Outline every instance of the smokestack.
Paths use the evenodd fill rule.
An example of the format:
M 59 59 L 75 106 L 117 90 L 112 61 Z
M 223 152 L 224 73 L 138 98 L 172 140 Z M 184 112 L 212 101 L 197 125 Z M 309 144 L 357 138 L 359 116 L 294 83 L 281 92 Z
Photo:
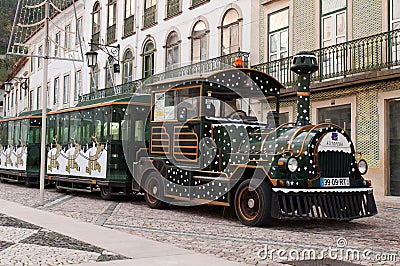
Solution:
M 290 69 L 298 75 L 297 104 L 297 118 L 296 125 L 299 126 L 310 125 L 310 81 L 312 73 L 318 70 L 317 60 L 315 55 L 311 52 L 305 52 L 300 52 L 294 56 L 292 65 Z

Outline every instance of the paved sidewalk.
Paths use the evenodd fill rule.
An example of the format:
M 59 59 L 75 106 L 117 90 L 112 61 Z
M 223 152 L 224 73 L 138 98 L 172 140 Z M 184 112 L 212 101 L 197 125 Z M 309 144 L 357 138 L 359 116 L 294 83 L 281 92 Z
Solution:
M 141 237 L 80 221 L 41 210 L 0 199 L 0 226 L 0 233 L 4 239 L 0 239 L 0 265 L 8 265 L 46 265 L 65 264 L 84 263 L 80 265 L 91 265 L 95 262 L 99 265 L 219 265 L 241 265 L 239 264 L 209 255 L 202 254 L 176 247 L 172 245 L 158 242 Z M 38 255 L 40 253 L 40 258 L 33 261 L 29 259 Z M 37 254 L 30 256 L 29 252 Z M 6 238 L 6 231 L 10 236 Z M 102 260 L 107 262 L 96 262 Z

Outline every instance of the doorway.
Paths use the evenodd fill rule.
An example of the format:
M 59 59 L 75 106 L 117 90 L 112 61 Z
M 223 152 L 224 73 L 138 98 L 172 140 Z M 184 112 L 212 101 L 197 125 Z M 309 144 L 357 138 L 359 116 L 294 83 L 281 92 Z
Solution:
M 398 110 L 400 110 L 400 99 L 389 100 L 389 132 L 390 166 L 390 177 L 389 184 L 390 188 L 389 191 L 389 195 L 396 196 L 400 196 L 400 114 Z

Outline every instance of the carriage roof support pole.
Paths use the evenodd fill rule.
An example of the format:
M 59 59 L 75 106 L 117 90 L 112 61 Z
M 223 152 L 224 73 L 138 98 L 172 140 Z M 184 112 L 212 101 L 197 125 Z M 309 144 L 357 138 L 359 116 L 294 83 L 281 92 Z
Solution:
M 297 93 L 297 116 L 296 125 L 299 126 L 310 125 L 310 84 L 311 76 L 318 68 L 316 56 L 310 52 L 300 52 L 294 56 L 292 65 L 291 69 L 294 73 L 298 74 Z

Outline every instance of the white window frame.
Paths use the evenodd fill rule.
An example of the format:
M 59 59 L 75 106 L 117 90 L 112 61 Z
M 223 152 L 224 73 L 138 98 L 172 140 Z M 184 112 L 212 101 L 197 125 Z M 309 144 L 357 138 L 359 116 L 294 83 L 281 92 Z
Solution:
M 274 12 L 268 14 L 268 61 L 273 61 L 288 57 L 289 55 L 289 23 L 290 11 L 289 7 L 285 7 Z M 291 69 L 288 69 L 288 64 L 283 63 L 278 61 L 278 64 L 272 68 L 268 70 L 268 73 L 277 79 L 284 83 L 288 81 L 288 77 Z M 282 23 L 282 25 L 275 28 L 271 29 L 272 24 L 271 19 L 272 16 L 279 16 L 280 14 L 285 15 L 283 12 L 287 12 L 287 20 L 286 24 Z M 287 45 L 286 50 L 281 49 L 282 38 L 281 37 L 283 34 L 287 34 L 286 39 Z M 272 51 L 272 36 L 277 36 L 276 45 L 277 43 L 276 51 Z
M 321 46 L 322 48 L 336 45 L 347 41 L 347 9 L 347 5 L 330 10 L 323 14 L 323 0 L 321 2 L 320 24 L 321 40 Z M 326 54 L 321 55 L 322 71 L 321 75 L 327 75 L 344 71 L 345 62 L 344 51 L 335 49 L 326 52 Z M 344 15 L 344 34 L 337 34 L 338 24 L 338 19 L 337 19 L 339 15 Z M 324 22 L 329 19 L 331 19 L 330 28 L 331 26 L 331 34 L 332 34 L 329 38 L 325 38 L 324 34 L 325 32 Z M 330 41 L 329 46 L 324 44 L 329 41 Z
M 63 78 L 63 104 L 65 104 L 69 103 L 69 99 L 70 83 L 70 74 L 65 74 Z
M 79 100 L 79 96 L 82 90 L 82 70 L 80 69 L 75 72 L 75 87 L 74 96 L 74 100 L 77 101 Z

